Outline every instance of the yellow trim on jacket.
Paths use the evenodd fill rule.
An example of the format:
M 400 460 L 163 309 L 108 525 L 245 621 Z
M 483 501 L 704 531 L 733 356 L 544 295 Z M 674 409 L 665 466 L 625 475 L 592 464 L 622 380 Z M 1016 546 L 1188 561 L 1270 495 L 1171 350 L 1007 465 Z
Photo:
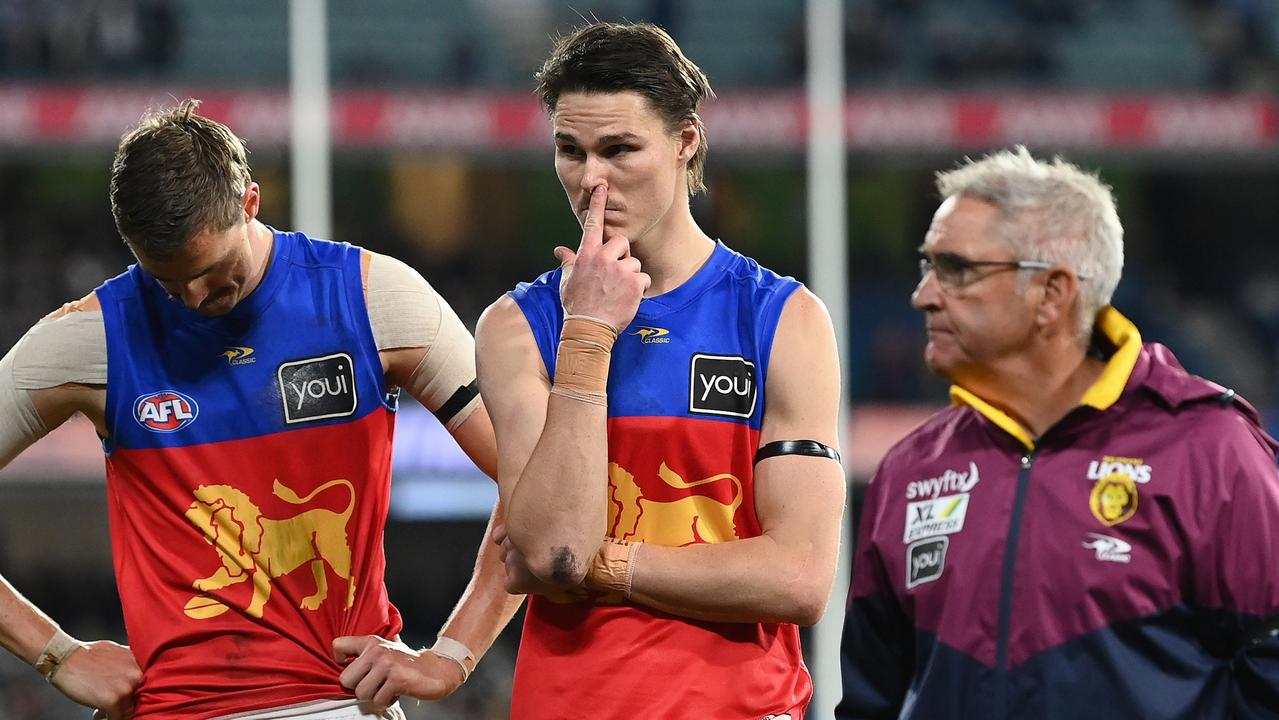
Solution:
M 1140 333 L 1135 325 L 1112 306 L 1107 306 L 1099 312 L 1096 323 L 1096 329 L 1117 347 L 1099 377 L 1081 398 L 1080 405 L 1102 410 L 1109 408 L 1118 400 L 1131 375 L 1139 356 L 1142 345 Z M 1020 442 L 1029 450 L 1035 450 L 1035 439 L 1028 430 L 1010 416 L 971 392 L 957 385 L 951 385 L 950 398 L 952 405 L 968 405 Z

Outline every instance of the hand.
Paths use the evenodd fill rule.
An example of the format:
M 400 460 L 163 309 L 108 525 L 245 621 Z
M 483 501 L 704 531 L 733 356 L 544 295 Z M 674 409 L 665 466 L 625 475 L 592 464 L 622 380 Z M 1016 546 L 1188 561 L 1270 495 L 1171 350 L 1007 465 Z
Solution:
M 602 184 L 593 189 L 587 214 L 583 222 L 583 233 L 577 253 L 564 246 L 556 247 L 554 253 L 564 269 L 560 289 L 561 301 L 566 314 L 590 316 L 610 324 L 619 332 L 629 324 L 637 311 L 641 299 L 651 283 L 651 278 L 642 271 L 639 260 L 631 256 L 628 239 L 605 229 L 604 218 L 608 187 Z
M 129 720 L 133 716 L 134 694 L 142 678 L 141 670 L 130 648 L 108 641 L 95 641 L 71 654 L 53 677 L 52 684 L 72 701 L 96 709 L 94 717 L 109 720 Z
M 333 642 L 334 657 L 341 663 L 349 662 L 339 678 L 341 686 L 353 690 L 358 699 L 370 704 L 364 711 L 376 714 L 384 711 L 403 695 L 422 700 L 436 700 L 447 696 L 459 687 L 465 679 L 462 669 L 455 661 L 425 650 L 416 651 L 398 641 L 370 635 L 338 637 Z

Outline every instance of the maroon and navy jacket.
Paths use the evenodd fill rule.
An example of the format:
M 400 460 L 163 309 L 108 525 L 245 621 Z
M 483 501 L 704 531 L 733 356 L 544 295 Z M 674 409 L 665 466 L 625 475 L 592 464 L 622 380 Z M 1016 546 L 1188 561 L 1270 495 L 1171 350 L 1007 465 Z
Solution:
M 1164 346 L 1142 343 L 1136 328 L 1111 307 L 1099 317 L 1097 337 L 1110 353 L 1106 368 L 1076 408 L 1041 436 L 1033 439 L 1016 421 L 962 388 L 952 388 L 954 406 L 935 415 L 889 451 L 868 488 L 860 526 L 842 649 L 844 695 L 836 717 L 945 720 L 949 718 L 1136 718 L 1279 718 L 1279 566 L 1279 474 L 1275 459 L 1276 443 L 1263 432 L 1256 411 L 1231 391 L 1186 372 Z

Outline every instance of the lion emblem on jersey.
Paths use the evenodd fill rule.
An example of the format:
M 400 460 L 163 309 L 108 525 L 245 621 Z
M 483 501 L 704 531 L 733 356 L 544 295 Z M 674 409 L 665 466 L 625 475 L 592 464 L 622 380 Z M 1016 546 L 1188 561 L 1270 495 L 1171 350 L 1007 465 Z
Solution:
M 207 542 L 215 547 L 222 564 L 212 575 L 194 581 L 192 586 L 203 594 L 192 597 L 183 609 L 189 617 L 200 620 L 215 617 L 229 610 L 227 605 L 206 593 L 248 581 L 253 583 L 252 599 L 243 612 L 260 619 L 271 594 L 273 580 L 309 563 L 315 583 L 315 592 L 301 600 L 300 607 L 314 611 L 323 604 L 329 593 L 325 564 L 348 583 L 344 607 L 353 606 L 356 584 L 351 571 L 351 551 L 346 532 L 347 523 L 355 504 L 355 491 L 351 481 L 340 479 L 326 482 L 302 498 L 277 479 L 272 487 L 275 496 L 293 505 L 304 505 L 326 490 L 340 486 L 345 488 L 350 500 L 341 513 L 323 508 L 305 509 L 290 517 L 268 519 L 246 493 L 228 485 L 203 485 L 194 490 L 195 497 L 184 516 L 203 533 Z
M 670 546 L 722 542 L 738 538 L 734 517 L 743 500 L 742 481 L 728 472 L 689 482 L 662 462 L 657 475 L 668 488 L 686 490 L 723 482 L 731 482 L 731 501 L 726 503 L 709 495 L 691 494 L 675 500 L 665 501 L 646 496 L 632 474 L 616 463 L 609 464 L 609 509 L 608 526 L 612 537 Z

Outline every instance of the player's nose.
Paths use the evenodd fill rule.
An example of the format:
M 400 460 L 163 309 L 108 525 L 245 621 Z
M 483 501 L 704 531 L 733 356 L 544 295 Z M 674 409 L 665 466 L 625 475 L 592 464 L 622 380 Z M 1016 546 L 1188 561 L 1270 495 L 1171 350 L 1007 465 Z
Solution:
M 588 195 L 600 184 L 607 184 L 608 180 L 607 164 L 600 158 L 592 154 L 588 154 L 585 161 L 579 187 Z

